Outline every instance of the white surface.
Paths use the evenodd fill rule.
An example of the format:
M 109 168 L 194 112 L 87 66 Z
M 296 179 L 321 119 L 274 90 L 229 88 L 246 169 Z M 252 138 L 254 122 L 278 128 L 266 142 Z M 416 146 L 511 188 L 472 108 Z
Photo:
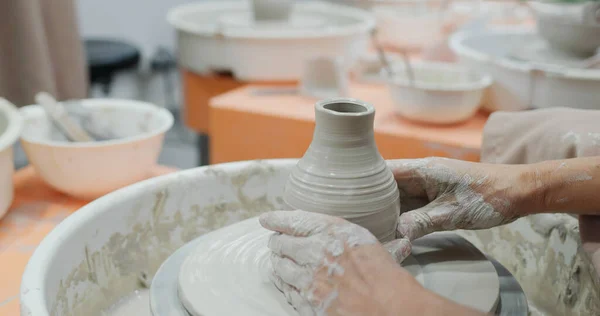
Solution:
M 347 7 L 312 1 L 296 4 L 290 18 L 294 20 L 296 15 L 326 20 L 326 26 L 317 28 L 291 27 L 282 28 L 258 27 L 233 27 L 221 24 L 219 20 L 228 15 L 249 12 L 249 4 L 245 1 L 208 1 L 176 7 L 169 11 L 167 18 L 177 31 L 179 62 L 185 68 L 201 74 L 217 70 L 231 70 L 237 79 L 244 81 L 283 81 L 299 80 L 306 60 L 318 56 L 342 56 L 350 64 L 363 52 L 367 50 L 369 39 L 368 33 L 375 25 L 374 19 L 367 12 Z
M 173 118 L 170 112 L 151 104 L 137 101 L 110 99 L 90 99 L 81 101 L 79 112 L 74 118 L 79 117 L 80 123 L 90 132 L 114 139 L 102 141 L 79 143 L 73 143 L 66 141 L 63 135 L 54 128 L 42 108 L 36 105 L 27 106 L 20 109 L 25 121 L 22 137 L 22 144 L 29 160 L 43 179 L 53 188 L 79 198 L 95 198 L 119 188 L 144 179 L 149 176 L 149 172 L 156 163 L 163 141 L 164 134 L 173 125 Z
M 261 227 L 256 217 L 201 236 L 196 248 L 183 264 L 179 273 L 179 294 L 182 302 L 188 311 L 195 316 L 239 315 L 262 316 L 299 315 L 288 303 L 284 295 L 273 285 L 268 276 L 271 272 L 270 253 L 267 244 L 271 232 Z M 451 234 L 429 237 L 417 243 L 411 256 L 403 265 L 425 287 L 449 299 L 485 312 L 494 311 L 499 297 L 499 281 L 495 268 L 486 258 L 467 242 Z
M 426 62 L 417 62 L 412 64 L 415 79 L 414 84 L 409 81 L 404 65 L 400 64 L 394 66 L 395 76 L 389 84 L 389 89 L 394 101 L 394 108 L 396 113 L 408 119 L 426 123 L 445 124 L 457 123 L 468 119 L 473 116 L 480 107 L 485 90 L 493 83 L 489 75 L 480 75 L 458 65 Z
M 14 196 L 13 179 L 14 168 L 13 161 L 13 145 L 18 139 L 21 132 L 23 123 L 20 115 L 18 111 L 14 106 L 4 99 L 0 98 L 0 219 L 5 215 L 12 202 Z
M 458 56 L 461 64 L 477 72 L 490 74 L 495 81 L 485 99 L 484 108 L 490 111 L 503 110 L 509 111 L 522 110 L 530 108 L 565 107 L 588 109 L 600 109 L 600 70 L 587 70 L 534 64 L 517 60 L 510 57 L 517 48 L 532 42 L 532 38 L 536 36 L 534 31 L 515 29 L 493 30 L 463 32 L 453 35 L 450 39 L 450 47 Z

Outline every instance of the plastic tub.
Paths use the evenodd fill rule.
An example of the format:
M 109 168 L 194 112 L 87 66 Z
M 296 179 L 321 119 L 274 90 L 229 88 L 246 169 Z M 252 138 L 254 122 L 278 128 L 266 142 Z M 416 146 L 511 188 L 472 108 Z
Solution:
M 497 29 L 499 30 L 467 31 L 455 34 L 450 39 L 450 47 L 457 56 L 461 64 L 477 72 L 490 74 L 494 81 L 484 104 L 484 108 L 489 111 L 503 110 L 508 111 L 524 110 L 532 108 L 569 107 L 585 109 L 600 109 L 600 71 L 592 69 L 583 69 L 555 66 L 539 65 L 529 62 L 517 60 L 509 57 L 513 49 L 529 43 L 537 36 L 534 31 L 526 29 Z
M 352 64 L 363 52 L 367 51 L 370 40 L 369 34 L 375 25 L 374 19 L 369 13 L 359 9 L 315 1 L 295 3 L 289 23 L 272 24 L 272 22 L 256 23 L 250 21 L 251 12 L 248 1 L 203 1 L 179 6 L 170 10 L 167 18 L 169 22 L 177 31 L 178 58 L 181 65 L 185 68 L 200 74 L 209 73 L 213 71 L 231 71 L 236 79 L 243 81 L 295 81 L 300 80 L 305 63 L 309 58 L 343 56 L 347 64 Z
M 30 162 L 45 182 L 57 190 L 78 198 L 89 199 L 96 198 L 114 190 L 147 178 L 152 167 L 156 165 L 161 150 L 165 132 L 170 129 L 173 123 L 173 116 L 169 111 L 149 103 L 130 100 L 108 99 L 88 99 L 68 108 L 87 130 L 110 139 L 92 142 L 68 142 L 60 132 L 55 129 L 41 106 L 35 105 L 27 106 L 20 109 L 25 121 L 21 141 L 25 152 Z
M 412 64 L 414 75 L 414 83 L 408 80 L 407 73 L 403 66 L 394 66 L 395 76 L 388 85 L 394 102 L 394 108 L 396 113 L 408 119 L 425 123 L 442 124 L 450 124 L 462 122 L 473 116 L 480 107 L 485 90 L 493 83 L 489 75 L 480 75 L 460 66 L 452 64 L 420 62 Z
M 40 244 L 29 261 L 21 282 L 21 315 L 47 316 L 52 315 L 100 315 L 102 311 L 136 290 L 142 289 L 139 278 L 142 274 L 151 279 L 163 261 L 173 252 L 185 243 L 202 234 L 269 211 L 283 208 L 283 190 L 289 173 L 298 160 L 271 160 L 229 163 L 187 170 L 147 180 L 109 194 L 85 206 L 59 224 Z M 573 278 L 597 274 L 578 243 L 577 218 L 557 216 L 556 227 L 550 232 L 533 230 L 534 219 L 525 218 L 498 228 L 462 233 L 467 239 L 508 268 L 520 282 L 529 300 L 530 308 L 547 315 L 584 314 L 591 312 L 590 305 L 597 301 L 599 289 L 595 288 L 591 279 L 577 283 L 577 300 L 564 300 L 564 290 L 571 288 Z

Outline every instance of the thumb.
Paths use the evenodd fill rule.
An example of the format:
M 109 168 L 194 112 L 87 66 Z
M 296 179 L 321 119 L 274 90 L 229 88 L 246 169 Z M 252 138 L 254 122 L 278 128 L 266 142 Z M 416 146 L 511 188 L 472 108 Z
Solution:
M 400 239 L 396 239 L 388 242 L 383 245 L 386 250 L 392 255 L 395 261 L 399 264 L 403 262 L 405 258 L 409 256 L 411 252 L 412 246 L 410 240 L 407 238 L 402 238 Z
M 431 203 L 423 207 L 412 211 L 406 212 L 400 215 L 397 227 L 397 235 L 401 237 L 407 238 L 411 241 L 417 239 L 433 232 L 446 230 L 446 228 L 453 229 L 452 227 L 446 227 L 445 222 L 446 224 L 452 215 L 452 208 L 448 205 L 433 203 Z

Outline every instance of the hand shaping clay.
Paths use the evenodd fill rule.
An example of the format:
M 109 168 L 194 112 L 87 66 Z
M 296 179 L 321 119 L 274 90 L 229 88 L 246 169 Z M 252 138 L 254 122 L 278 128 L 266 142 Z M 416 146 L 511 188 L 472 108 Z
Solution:
M 291 174 L 285 188 L 284 199 L 290 209 L 300 209 L 305 211 L 322 213 L 343 218 L 368 229 L 382 242 L 388 241 L 395 238 L 397 220 L 400 211 L 399 194 L 393 175 L 378 151 L 375 142 L 373 129 L 375 110 L 372 105 L 353 99 L 337 98 L 318 102 L 315 106 L 315 128 L 312 143 Z
M 268 316 L 299 315 L 292 306 L 287 303 L 286 299 L 272 283 L 267 275 L 271 273 L 270 252 L 267 245 L 271 232 L 261 227 L 256 217 L 241 222 L 204 235 L 194 241 L 196 248 L 184 262 L 179 270 L 178 293 L 181 301 L 188 312 L 194 316 L 244 315 L 249 316 Z M 493 265 L 486 257 L 467 241 L 453 233 L 435 233 L 415 241 L 412 254 L 402 264 L 424 287 L 458 303 L 469 306 L 484 312 L 494 312 L 499 296 L 499 278 Z

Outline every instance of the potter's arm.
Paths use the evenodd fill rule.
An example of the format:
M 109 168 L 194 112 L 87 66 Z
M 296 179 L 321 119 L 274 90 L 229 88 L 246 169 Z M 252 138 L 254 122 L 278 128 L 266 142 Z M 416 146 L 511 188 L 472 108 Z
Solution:
M 402 213 L 398 227 L 399 234 L 412 240 L 435 231 L 462 229 L 485 229 L 508 223 L 520 217 L 534 213 L 565 212 L 580 214 L 600 214 L 600 157 L 590 157 L 551 161 L 524 165 L 505 165 L 476 163 L 440 158 L 389 161 L 388 164 L 393 171 L 401 193 Z
M 519 185 L 524 188 L 525 198 L 529 200 L 528 204 L 518 211 L 523 215 L 535 213 L 561 212 L 566 213 L 592 215 L 600 215 L 600 157 L 587 157 L 543 162 L 519 167 L 522 171 L 519 181 L 525 184 Z

